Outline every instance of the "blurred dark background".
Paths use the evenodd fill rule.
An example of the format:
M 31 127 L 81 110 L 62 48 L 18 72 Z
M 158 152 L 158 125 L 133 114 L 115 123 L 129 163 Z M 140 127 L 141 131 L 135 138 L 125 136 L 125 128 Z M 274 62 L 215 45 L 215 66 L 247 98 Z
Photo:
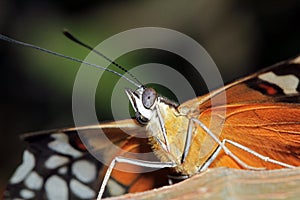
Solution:
M 119 0 L 107 1 L 83 0 L 51 0 L 38 1 L 34 0 L 0 0 L 0 32 L 11 37 L 80 58 L 84 59 L 88 51 L 71 42 L 62 35 L 61 30 L 66 27 L 89 44 L 96 45 L 110 36 L 128 29 L 147 26 L 165 27 L 179 31 L 193 38 L 203 45 L 217 64 L 225 82 L 230 81 L 282 60 L 295 56 L 300 53 L 300 28 L 299 24 L 300 14 L 300 1 L 296 0 L 285 1 L 231 0 L 223 1 L 217 0 L 183 1 L 178 0 L 152 1 L 123 1 Z M 21 160 L 21 153 L 25 145 L 18 137 L 20 133 L 55 128 L 73 126 L 72 109 L 72 87 L 79 64 L 39 52 L 0 41 L 0 63 L 1 67 L 0 80 L 1 107 L 0 122 L 0 186 L 2 190 L 7 180 Z M 104 120 L 111 118 L 107 116 Z

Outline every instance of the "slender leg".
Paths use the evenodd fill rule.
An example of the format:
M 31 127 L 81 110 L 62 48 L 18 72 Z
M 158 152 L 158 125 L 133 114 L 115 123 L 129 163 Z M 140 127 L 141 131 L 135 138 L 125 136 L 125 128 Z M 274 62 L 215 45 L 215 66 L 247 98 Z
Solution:
M 125 163 L 143 167 L 155 168 L 159 169 L 167 167 L 174 167 L 177 165 L 174 163 L 168 163 L 148 161 L 134 159 L 122 157 L 117 157 L 115 158 L 114 158 L 109 167 L 110 168 L 108 168 L 101 185 L 98 195 L 97 200 L 101 200 L 105 188 L 110 177 L 110 175 L 116 163 Z
M 224 139 L 222 143 L 226 144 L 225 143 L 225 142 L 229 143 L 249 153 L 250 153 L 255 156 L 265 161 L 266 162 L 274 163 L 275 164 L 288 168 L 295 168 L 295 166 L 290 165 L 286 163 L 281 162 L 270 158 L 262 155 L 256 152 L 249 148 L 238 143 L 231 140 Z
M 184 162 L 187 155 L 189 151 L 191 144 L 193 133 L 192 131 L 194 127 L 193 121 L 191 120 L 189 120 L 188 128 L 186 137 L 184 149 L 181 159 L 181 163 L 183 163 Z
M 170 147 L 166 132 L 165 127 L 164 121 L 161 114 L 160 110 L 158 106 L 156 106 L 156 110 L 158 118 L 160 124 L 161 130 L 163 134 L 163 137 L 165 141 L 165 144 L 167 152 L 170 152 Z
M 217 137 L 199 120 L 194 118 L 190 120 L 191 124 L 190 122 L 187 135 L 191 135 L 193 133 L 190 133 L 193 127 L 189 127 L 194 125 L 194 123 L 197 123 L 218 145 L 218 147 L 212 155 L 205 163 L 205 164 L 200 167 L 198 171 L 200 172 L 206 170 L 210 165 L 216 158 L 221 150 L 224 150 L 225 154 L 226 154 L 232 158 L 239 164 L 246 169 L 255 170 L 261 170 L 265 168 L 258 168 L 247 165 L 246 163 L 241 160 L 226 147 L 225 144 L 226 142 L 231 144 L 263 160 L 267 162 L 269 162 L 283 166 L 288 168 L 292 168 L 295 166 L 288 165 L 288 164 L 277 161 L 270 158 L 262 155 L 249 148 L 242 145 L 238 143 L 228 140 L 225 139 L 221 142 L 218 137 Z M 187 148 L 186 146 L 185 149 L 189 149 L 190 144 Z
M 228 149 L 225 145 L 226 140 L 223 140 L 222 142 L 223 146 L 221 146 L 219 145 L 217 149 L 216 149 L 212 155 L 198 170 L 198 172 L 201 172 L 206 170 L 217 157 L 222 149 L 223 149 L 225 153 L 231 157 L 239 164 L 244 168 L 246 169 L 253 170 L 263 170 L 266 168 L 258 168 L 247 165 L 246 163 L 241 160 Z

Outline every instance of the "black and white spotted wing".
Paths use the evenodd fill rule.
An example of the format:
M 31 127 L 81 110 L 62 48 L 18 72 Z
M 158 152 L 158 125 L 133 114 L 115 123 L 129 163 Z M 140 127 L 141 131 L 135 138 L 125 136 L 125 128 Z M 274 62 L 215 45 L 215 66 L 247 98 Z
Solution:
M 39 133 L 25 136 L 24 139 L 29 142 L 29 147 L 23 152 L 23 160 L 21 164 L 17 169 L 9 181 L 5 195 L 5 199 L 13 199 L 15 198 L 28 199 L 90 199 L 95 197 L 100 183 L 99 176 L 99 170 L 101 169 L 102 165 L 83 148 L 76 131 L 67 131 L 67 134 L 63 131 L 56 132 L 47 134 Z
M 145 129 L 137 124 L 132 120 L 125 120 L 123 121 L 107 123 L 99 125 L 76 128 L 63 129 L 52 131 L 47 131 L 25 134 L 21 138 L 28 142 L 28 148 L 24 151 L 22 163 L 18 166 L 10 180 L 4 195 L 6 199 L 47 199 L 51 200 L 84 199 L 92 199 L 96 197 L 99 190 L 103 175 L 106 169 L 97 159 L 93 157 L 80 140 L 77 130 L 81 129 L 81 136 L 87 139 L 90 151 L 92 149 L 95 153 L 106 158 L 109 162 L 117 155 L 122 155 L 117 152 L 110 151 L 111 145 L 98 139 L 99 133 L 99 129 L 103 130 L 110 140 L 120 147 L 126 149 L 129 145 L 134 147 L 127 151 L 136 151 L 140 147 L 146 148 L 151 151 L 146 138 L 136 139 L 132 140 L 132 136 L 126 134 L 126 132 L 141 134 L 145 134 Z M 121 188 L 124 186 L 118 183 L 118 179 L 124 177 L 112 177 L 111 183 L 107 187 L 106 196 L 113 196 L 128 192 L 130 188 Z M 129 182 L 137 181 L 138 175 L 134 180 L 130 180 Z

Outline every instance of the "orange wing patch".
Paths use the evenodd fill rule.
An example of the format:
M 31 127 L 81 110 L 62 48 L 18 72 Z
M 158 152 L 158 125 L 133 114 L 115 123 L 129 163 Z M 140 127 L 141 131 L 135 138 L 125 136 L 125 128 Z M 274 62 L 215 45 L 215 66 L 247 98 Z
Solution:
M 241 144 L 263 155 L 279 161 L 287 163 L 291 165 L 300 166 L 300 142 L 299 138 L 300 134 L 300 105 L 294 104 L 243 104 L 241 105 L 231 105 L 227 106 L 227 113 L 223 128 L 220 134 L 220 140 L 227 139 Z M 268 169 L 274 169 L 280 166 L 267 162 L 266 162 L 241 149 L 228 144 L 229 149 L 242 160 L 250 166 L 261 167 L 265 167 Z M 233 160 L 224 154 L 220 154 L 211 167 L 226 166 L 228 167 L 239 168 Z M 200 116 L 200 120 L 202 120 L 211 114 L 211 110 L 207 110 Z M 216 111 L 222 108 L 214 108 L 214 112 L 217 113 Z

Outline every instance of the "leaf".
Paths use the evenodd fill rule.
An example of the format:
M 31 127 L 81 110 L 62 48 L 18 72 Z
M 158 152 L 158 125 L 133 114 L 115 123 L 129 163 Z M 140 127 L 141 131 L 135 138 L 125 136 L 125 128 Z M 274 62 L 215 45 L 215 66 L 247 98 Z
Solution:
M 300 195 L 300 167 L 292 169 L 284 169 L 276 170 L 258 171 L 240 170 L 229 168 L 212 168 L 203 173 L 194 176 L 182 182 L 170 186 L 166 186 L 161 188 L 139 193 L 129 194 L 108 199 L 113 200 L 138 199 L 144 200 L 153 199 L 177 200 L 190 199 L 235 199 L 257 199 L 255 200 L 264 199 L 298 199 Z

